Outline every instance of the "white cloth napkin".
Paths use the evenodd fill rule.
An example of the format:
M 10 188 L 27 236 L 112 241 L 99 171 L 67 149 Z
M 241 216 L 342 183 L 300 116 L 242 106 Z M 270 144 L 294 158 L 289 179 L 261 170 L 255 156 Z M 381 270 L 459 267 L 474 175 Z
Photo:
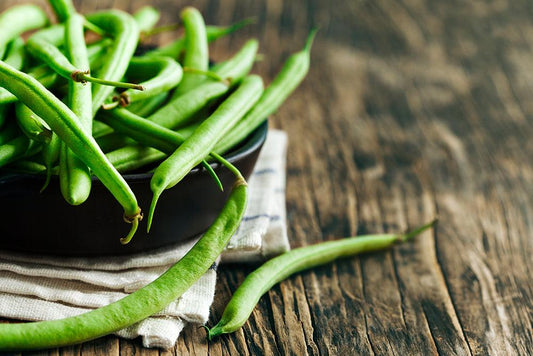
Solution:
M 79 314 L 108 304 L 121 298 L 154 280 L 186 253 L 197 240 L 189 241 L 145 254 L 124 257 L 64 258 L 53 258 L 0 251 L 0 317 L 36 321 L 62 318 Z M 283 131 L 269 130 L 267 138 L 249 182 L 250 197 L 243 221 L 221 257 L 222 262 L 246 262 L 263 260 L 289 249 L 286 228 L 285 197 L 285 165 L 287 137 Z M 160 313 L 117 333 L 120 337 L 129 338 L 142 337 L 144 347 L 170 348 L 174 345 L 183 327 L 188 323 L 204 324 L 207 320 L 214 295 L 216 279 L 216 267 L 213 267 L 184 294 Z

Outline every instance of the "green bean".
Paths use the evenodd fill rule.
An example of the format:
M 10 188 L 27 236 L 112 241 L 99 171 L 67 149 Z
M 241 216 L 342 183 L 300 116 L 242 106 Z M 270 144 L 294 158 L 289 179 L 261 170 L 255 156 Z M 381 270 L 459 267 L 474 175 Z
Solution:
M 23 67 L 25 60 L 25 45 L 24 40 L 20 37 L 18 37 L 9 43 L 7 54 L 4 62 L 8 64 L 14 68 L 19 70 Z
M 0 146 L 0 168 L 11 162 L 17 159 L 26 155 L 31 147 L 32 141 L 23 135 L 15 138 L 5 143 Z
M 120 300 L 98 309 L 80 315 L 59 320 L 55 320 L 27 323 L 0 324 L 0 350 L 7 351 L 41 349 L 64 346 L 91 340 L 122 329 L 142 320 L 158 312 L 177 299 L 195 282 L 207 271 L 216 260 L 236 230 L 243 216 L 247 199 L 247 186 L 245 181 L 239 176 L 228 199 L 219 215 L 201 238 L 184 257 L 153 282 Z
M 106 112 L 103 112 L 100 118 L 106 123 L 112 127 L 118 132 L 122 133 L 134 139 L 140 143 L 147 146 L 153 147 L 166 153 L 173 153 L 179 145 L 185 141 L 186 137 L 182 136 L 178 133 L 160 126 L 150 121 L 144 119 L 124 109 L 117 109 Z M 200 163 L 214 179 L 220 189 L 223 190 L 222 184 L 212 167 L 203 159 Z
M 279 73 L 265 90 L 262 96 L 246 116 L 242 118 L 230 132 L 216 145 L 215 150 L 220 153 L 224 153 L 246 138 L 249 134 L 264 122 L 268 116 L 275 112 L 287 98 L 297 87 L 305 77 L 309 69 L 310 63 L 310 52 L 316 30 L 313 30 L 308 37 L 304 49 L 290 56 L 284 64 Z
M 88 20 L 112 35 L 114 40 L 106 56 L 103 67 L 98 70 L 98 77 L 104 79 L 114 81 L 120 80 L 124 75 L 127 69 L 128 64 L 136 49 L 139 37 L 139 29 L 134 18 L 130 15 L 124 12 L 117 10 L 108 10 L 86 16 Z M 112 92 L 114 88 L 98 85 L 93 85 L 93 116 L 98 111 L 107 98 Z
M 130 111 L 141 117 L 147 117 L 151 115 L 156 111 L 163 106 L 167 99 L 169 94 L 168 92 L 163 92 L 151 98 L 131 103 L 128 109 Z
M 90 170 L 86 164 L 73 152 L 63 143 L 60 150 L 59 167 L 59 177 L 60 189 L 65 200 L 72 205 L 78 205 L 86 201 L 89 196 L 92 183 Z M 84 18 L 75 12 L 70 14 L 65 21 L 65 42 L 67 55 L 74 66 L 84 68 L 89 68 L 89 60 L 85 42 L 83 29 L 84 23 Z M 69 81 L 68 105 L 80 120 L 84 130 L 90 136 L 92 127 L 92 99 L 91 86 L 89 83 L 85 84 Z
M 52 132 L 46 123 L 25 105 L 19 102 L 15 104 L 16 117 L 17 121 L 22 132 L 29 138 L 36 141 L 41 142 L 48 142 L 51 140 Z
M 175 98 L 173 98 L 164 106 L 148 117 L 147 119 L 168 128 L 175 128 L 189 123 L 196 113 L 214 101 L 220 98 L 228 92 L 229 87 L 226 83 L 216 82 L 207 82 Z
M 107 160 L 104 154 L 98 147 L 93 137 L 87 134 L 75 114 L 64 104 L 32 77 L 22 72 L 15 70 L 0 60 L 0 85 L 17 96 L 19 100 L 27 106 L 45 121 L 58 136 L 91 168 L 94 173 L 111 192 L 124 209 L 125 220 L 132 223 L 132 228 L 125 239 L 129 239 L 137 229 L 139 220 L 142 216 L 135 196 L 123 178 Z
M 46 167 L 40 163 L 25 159 L 21 159 L 14 162 L 3 168 L 12 170 L 12 171 L 24 173 L 40 174 L 46 171 Z
M 2 58 L 6 49 L 7 44 L 12 40 L 16 38 L 24 32 L 46 26 L 48 23 L 48 19 L 46 13 L 39 7 L 35 5 L 27 4 L 23 5 L 13 6 L 6 10 L 0 14 L 0 58 Z
M 158 166 L 154 172 L 151 182 L 151 189 L 153 193 L 153 199 L 149 210 L 147 230 L 149 230 L 158 199 L 164 190 L 170 188 L 176 184 L 194 167 L 212 151 L 217 141 L 227 133 L 231 128 L 249 109 L 257 100 L 263 91 L 263 84 L 261 78 L 256 75 L 250 75 L 244 79 L 235 92 L 230 95 L 215 111 L 210 117 L 205 120 L 183 144 L 178 147 L 176 151 Z
M 140 33 L 144 33 L 151 30 L 156 24 L 160 18 L 160 12 L 152 6 L 143 6 L 134 13 L 133 17 L 139 26 Z
M 225 309 L 219 322 L 211 329 L 207 328 L 209 340 L 224 333 L 230 333 L 239 329 L 247 320 L 261 297 L 276 284 L 282 281 L 295 273 L 331 262 L 338 258 L 347 257 L 362 253 L 367 253 L 382 250 L 400 242 L 408 241 L 434 225 L 435 221 L 422 226 L 407 234 L 386 234 L 359 236 L 330 241 L 295 249 L 280 255 L 270 260 L 248 275 L 235 292 Z
M 206 26 L 206 33 L 207 39 L 209 43 L 214 41 L 224 36 L 228 35 L 249 24 L 255 22 L 250 19 L 245 19 L 229 26 Z M 169 44 L 150 51 L 145 54 L 147 56 L 167 56 L 176 59 L 180 58 L 182 53 L 185 49 L 185 37 L 182 37 Z
M 56 15 L 59 22 L 65 22 L 72 15 L 76 13 L 76 9 L 75 9 L 73 4 L 72 1 L 68 0 L 49 0 L 49 2 L 53 10 Z
M 198 10 L 192 7 L 187 7 L 182 10 L 180 14 L 185 30 L 185 46 L 186 50 L 183 62 L 183 66 L 203 71 L 207 71 L 209 66 L 208 43 L 205 24 L 202 16 Z M 175 97 L 186 92 L 197 83 L 200 79 L 193 74 L 188 73 L 184 73 L 182 81 L 174 92 L 172 97 Z
M 121 106 L 127 106 L 129 103 L 147 99 L 162 93 L 168 91 L 177 86 L 182 78 L 183 72 L 181 66 L 173 59 L 166 57 L 133 57 L 130 62 L 126 74 L 127 77 L 131 77 L 132 73 L 136 74 L 139 77 L 150 77 L 151 79 L 139 83 L 144 89 L 143 91 L 127 90 L 121 93 L 120 96 L 113 99 Z
M 27 74 L 37 79 L 41 84 L 47 88 L 52 87 L 55 83 L 57 78 L 57 74 L 53 72 L 48 71 L 44 66 L 38 67 L 31 69 Z M 0 87 L 0 105 L 8 104 L 16 102 L 18 99 L 11 93 L 4 88 Z

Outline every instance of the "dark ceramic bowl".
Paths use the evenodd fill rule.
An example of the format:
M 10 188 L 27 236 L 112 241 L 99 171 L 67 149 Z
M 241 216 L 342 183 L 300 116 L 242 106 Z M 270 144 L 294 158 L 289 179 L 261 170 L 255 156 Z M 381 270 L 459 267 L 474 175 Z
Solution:
M 126 245 L 121 245 L 119 239 L 128 233 L 130 225 L 122 221 L 122 208 L 98 179 L 94 179 L 90 197 L 87 201 L 78 206 L 70 206 L 61 196 L 57 176 L 43 193 L 38 193 L 44 181 L 42 176 L 23 174 L 0 175 L 0 250 L 18 251 L 27 253 L 66 256 L 121 255 L 151 250 L 193 237 L 205 231 L 214 220 L 222 208 L 231 189 L 235 177 L 224 167 L 216 163 L 212 165 L 225 188 L 224 193 L 220 191 L 205 169 L 195 168 L 178 184 L 161 195 L 158 203 L 150 233 L 146 234 L 146 223 L 142 221 L 132 241 Z M 267 134 L 266 122 L 249 136 L 242 145 L 226 156 L 241 172 L 247 178 L 251 173 Z M 140 206 L 146 211 L 150 204 L 152 197 L 150 186 L 151 174 L 129 174 L 124 176 L 136 195 Z

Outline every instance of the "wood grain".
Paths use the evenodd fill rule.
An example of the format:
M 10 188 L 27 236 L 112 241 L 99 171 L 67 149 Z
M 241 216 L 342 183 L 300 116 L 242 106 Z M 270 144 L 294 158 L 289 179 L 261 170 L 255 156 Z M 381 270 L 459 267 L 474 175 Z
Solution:
M 126 341 L 112 337 L 42 354 L 112 355 L 116 354 L 245 355 L 343 355 L 362 354 L 524 355 L 533 353 L 533 285 L 531 281 L 533 246 L 533 96 L 533 2 L 525 1 L 468 2 L 416 0 L 334 1 L 169 1 L 113 1 L 75 2 L 83 13 L 112 6 L 132 11 L 148 3 L 162 10 L 162 24 L 176 23 L 180 8 L 189 4 L 199 8 L 209 24 L 225 24 L 253 15 L 258 23 L 212 45 L 213 59 L 227 58 L 248 38 L 257 36 L 264 59 L 253 69 L 269 83 L 289 54 L 302 46 L 309 29 L 321 26 L 312 54 L 312 67 L 307 79 L 271 120 L 273 126 L 289 132 L 287 202 L 290 242 L 295 247 L 355 234 L 406 230 L 438 216 L 440 224 L 411 243 L 383 253 L 344 260 L 294 276 L 271 290 L 259 303 L 248 323 L 239 331 L 207 345 L 202 329 L 187 327 L 174 350 L 143 350 L 138 340 Z M 253 267 L 233 265 L 221 267 L 210 324 L 216 322 L 231 294 Z M 151 41 L 167 43 L 173 34 L 162 34 Z M 1 9 L 17 2 L 3 1 Z

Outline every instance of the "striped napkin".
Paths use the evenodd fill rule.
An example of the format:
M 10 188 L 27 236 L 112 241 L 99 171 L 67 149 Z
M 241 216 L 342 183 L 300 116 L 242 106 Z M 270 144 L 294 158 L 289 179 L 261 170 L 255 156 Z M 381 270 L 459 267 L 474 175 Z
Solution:
M 0 317 L 32 321 L 55 319 L 76 315 L 108 304 L 120 299 L 154 280 L 179 259 L 193 246 L 197 239 L 192 240 L 145 254 L 138 254 L 131 256 L 76 258 L 55 258 L 26 255 L 0 251 Z M 221 257 L 221 262 L 255 262 L 263 260 L 289 249 L 286 228 L 285 197 L 285 165 L 287 137 L 284 132 L 271 129 L 249 181 L 250 197 L 243 221 Z M 141 337 L 144 347 L 170 348 L 175 344 L 181 331 L 188 323 L 205 324 L 214 297 L 217 269 L 216 264 L 178 299 L 161 312 L 116 334 L 127 339 Z

